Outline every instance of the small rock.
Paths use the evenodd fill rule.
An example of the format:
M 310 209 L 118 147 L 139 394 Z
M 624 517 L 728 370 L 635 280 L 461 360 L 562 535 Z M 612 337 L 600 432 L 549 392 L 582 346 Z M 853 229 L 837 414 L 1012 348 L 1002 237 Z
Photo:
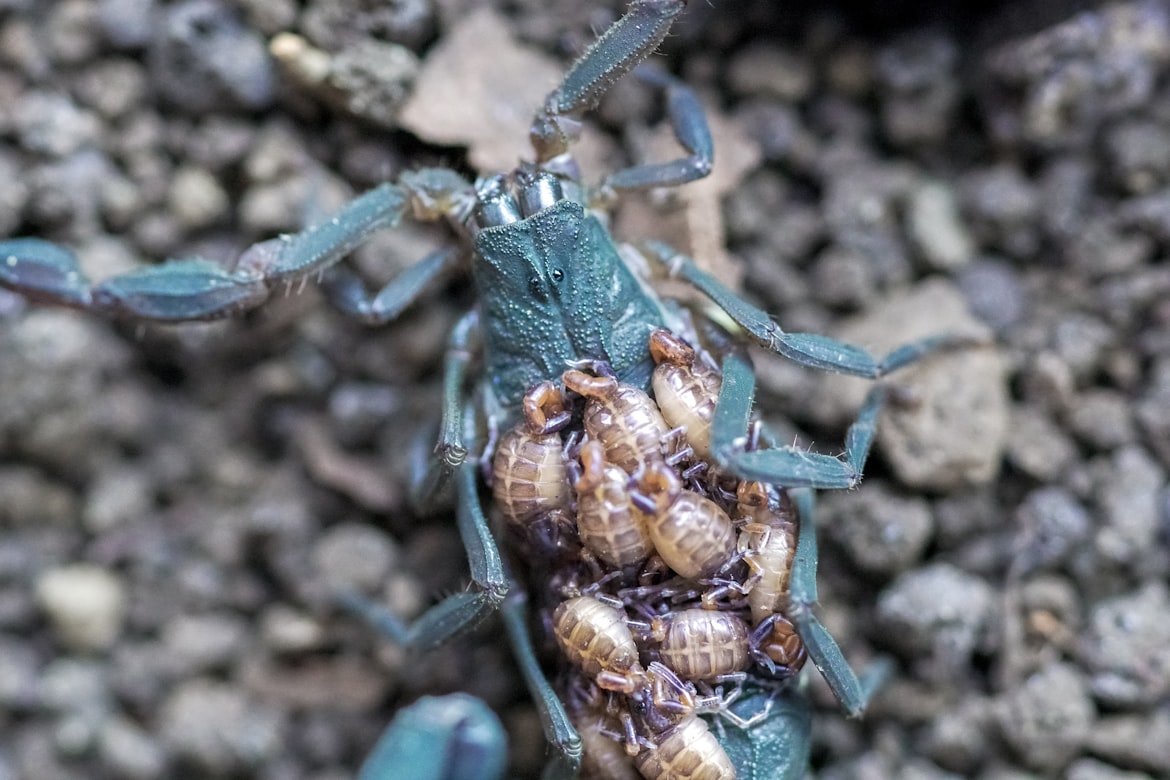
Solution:
M 863 571 L 880 574 L 892 574 L 902 571 L 918 560 L 932 536 L 933 521 L 928 504 L 924 499 L 902 497 L 891 493 L 879 484 L 867 484 L 864 490 L 834 493 L 825 496 L 826 520 L 825 524 L 836 541 L 844 547 L 851 560 Z
M 901 576 L 883 591 L 878 601 L 878 618 L 888 629 L 887 636 L 910 654 L 930 653 L 929 666 L 925 671 L 933 679 L 945 679 L 968 665 L 972 654 L 985 641 L 995 602 L 993 590 L 986 582 L 949 564 L 937 563 L 914 570 Z
M 84 502 L 83 521 L 87 529 L 96 533 L 109 530 L 115 526 L 138 520 L 149 510 L 153 496 L 150 479 L 142 465 L 120 465 L 108 468 L 99 473 L 89 487 Z
M 1122 770 L 1091 758 L 1083 758 L 1070 765 L 1064 777 L 1068 780 L 1148 780 L 1149 775 L 1141 772 L 1131 772 Z
M 229 207 L 228 195 L 212 173 L 201 167 L 189 166 L 180 166 L 174 173 L 168 196 L 168 205 L 170 210 L 176 217 L 181 227 L 186 230 L 195 230 L 207 227 L 221 221 L 227 214 Z
M 30 709 L 40 704 L 42 697 L 42 683 L 39 667 L 39 660 L 31 645 L 7 635 L 0 635 L 0 708 L 8 712 L 12 712 Z
M 132 780 L 150 780 L 163 776 L 166 768 L 166 755 L 160 745 L 146 732 L 127 718 L 115 717 L 105 723 L 98 736 L 98 752 L 103 762 L 109 766 L 117 776 Z
M 281 712 L 247 698 L 239 686 L 196 678 L 181 684 L 164 703 L 161 715 L 161 732 L 166 744 L 180 756 L 196 765 L 201 771 L 218 776 L 228 776 L 260 767 L 282 755 L 285 722 Z
M 1006 457 L 1016 468 L 1038 480 L 1048 482 L 1060 479 L 1079 454 L 1074 442 L 1044 411 L 1028 406 L 1014 406 L 1011 415 L 1011 423 L 1007 434 Z
M 57 158 L 64 158 L 85 146 L 96 144 L 99 130 L 97 118 L 90 112 L 80 108 L 64 94 L 33 91 L 24 95 L 14 113 L 16 129 L 23 147 L 31 151 Z
M 1067 490 L 1057 487 L 1047 487 L 1035 490 L 1026 496 L 1016 512 L 1015 520 L 1018 527 L 1021 540 L 1016 562 L 1024 571 L 1059 566 L 1072 553 L 1081 548 L 1087 540 L 1090 532 L 1091 519 L 1087 510 Z
M 201 615 L 178 615 L 166 623 L 162 630 L 162 641 L 168 656 L 185 675 L 200 672 L 230 664 L 242 652 L 249 635 L 247 626 L 243 618 L 233 613 L 213 613 Z
M 1148 716 L 1128 715 L 1118 715 L 1101 718 L 1089 735 L 1088 743 L 1093 753 L 1118 765 L 1142 768 L 1159 777 L 1170 777 L 1170 751 L 1165 750 L 1170 741 L 1170 713 L 1161 708 Z
M 388 536 L 370 526 L 356 523 L 343 523 L 330 529 L 317 541 L 312 554 L 314 566 L 329 586 L 338 591 L 357 589 L 367 591 L 379 588 L 395 565 L 399 557 L 397 546 Z
M 1082 440 L 1098 449 L 1109 450 L 1134 441 L 1136 437 L 1131 410 L 1132 402 L 1117 391 L 1109 389 L 1094 389 L 1081 394 L 1073 400 L 1069 416 L 1069 426 Z
M 1104 522 L 1098 524 L 1093 546 L 1100 558 L 1114 565 L 1140 571 L 1155 548 L 1160 521 L 1159 493 L 1167 482 L 1166 474 L 1157 462 L 1141 447 L 1131 446 L 1117 451 L 1096 476 L 1097 500 Z
M 974 244 L 958 212 L 956 195 L 950 187 L 938 181 L 929 181 L 918 186 L 910 193 L 907 217 L 909 233 L 930 268 L 938 270 L 953 270 L 967 264 L 973 256 Z
M 286 605 L 277 604 L 265 609 L 261 616 L 260 623 L 261 636 L 267 646 L 277 652 L 302 652 L 320 647 L 327 635 L 321 623 L 306 615 L 297 611 Z
M 200 113 L 226 107 L 256 110 L 268 106 L 275 96 L 276 73 L 261 37 L 241 24 L 228 5 L 214 0 L 186 0 L 165 9 L 162 20 L 152 36 L 149 57 L 149 72 L 157 89 L 175 106 L 192 113 Z
M 815 74 L 808 59 L 797 55 L 773 43 L 754 43 L 739 49 L 728 63 L 727 77 L 730 89 L 742 96 L 757 96 L 780 102 L 797 102 L 807 97 L 815 81 Z
M 37 581 L 35 588 L 38 602 L 49 618 L 59 640 L 72 649 L 81 652 L 101 651 L 109 648 L 120 635 L 125 607 L 124 587 L 119 577 L 104 568 L 86 564 L 75 564 L 45 571 Z
M 974 315 L 998 332 L 1003 332 L 1020 321 L 1028 308 L 1028 296 L 1015 268 L 997 258 L 986 256 L 962 268 L 956 276 L 957 283 Z
M 1079 753 L 1092 728 L 1096 714 L 1086 683 L 1076 668 L 1065 663 L 1053 663 L 1030 676 L 1020 685 L 1006 693 L 1000 703 L 999 722 L 1003 737 L 1027 765 L 1041 772 L 1057 772 Z
M 1104 703 L 1116 707 L 1152 705 L 1170 695 L 1170 622 L 1165 618 L 1170 612 L 1170 589 L 1162 582 L 1152 582 L 1135 593 L 1106 600 L 1093 610 L 1084 639 L 1084 657 L 1092 674 L 1090 684 L 1095 696 Z
M 149 42 L 154 28 L 154 18 L 157 0 L 98 0 L 99 21 L 106 39 L 117 48 L 124 49 L 143 47 Z

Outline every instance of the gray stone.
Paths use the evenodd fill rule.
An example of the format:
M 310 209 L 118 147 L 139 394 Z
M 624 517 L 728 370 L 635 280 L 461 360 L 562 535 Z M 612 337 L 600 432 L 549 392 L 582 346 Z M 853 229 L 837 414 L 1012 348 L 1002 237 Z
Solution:
M 177 615 L 163 626 L 162 641 L 168 656 L 178 669 L 187 675 L 228 665 L 240 655 L 248 639 L 248 626 L 242 617 L 232 613 L 210 613 L 199 615 Z
M 318 540 L 312 553 L 312 560 L 321 577 L 332 587 L 339 591 L 347 589 L 370 590 L 381 586 L 399 558 L 397 546 L 390 538 L 380 531 L 368 525 L 353 523 L 343 523 L 331 528 Z
M 97 750 L 102 760 L 120 777 L 130 780 L 151 780 L 163 776 L 166 768 L 166 753 L 152 736 L 126 717 L 114 717 L 105 723 L 98 736 Z
M 1049 487 L 1037 489 L 1028 494 L 1018 508 L 1015 517 L 1021 541 L 1016 563 L 1024 571 L 1031 571 L 1037 568 L 1058 566 L 1087 542 L 1090 533 L 1091 519 L 1087 510 L 1073 495 L 1063 488 Z
M 1142 447 L 1130 446 L 1116 451 L 1107 462 L 1096 461 L 1095 478 L 1097 493 L 1096 501 L 1104 522 L 1098 524 L 1093 548 L 1101 558 L 1110 564 L 1140 571 L 1155 550 L 1160 521 L 1159 493 L 1167 483 L 1166 472 Z
M 74 564 L 47 570 L 39 577 L 35 587 L 38 602 L 52 624 L 56 635 L 66 646 L 81 652 L 106 650 L 116 641 L 121 631 L 125 604 L 124 586 L 120 578 L 108 570 L 97 566 L 85 564 Z
M 1085 680 L 1074 666 L 1054 662 L 1031 675 L 1019 685 L 1005 693 L 999 703 L 999 725 L 1003 737 L 1028 767 L 1043 772 L 1057 772 L 1067 764 L 1080 752 L 1097 716 Z
M 864 571 L 888 575 L 900 572 L 918 560 L 932 536 L 933 522 L 929 506 L 925 500 L 892 494 L 880 484 L 867 484 L 863 490 L 826 495 L 822 504 L 825 508 L 825 521 L 821 527 L 827 528 L 835 540 L 843 546 L 853 563 Z
M 883 591 L 878 602 L 878 617 L 890 641 L 909 654 L 929 654 L 927 673 L 935 679 L 944 679 L 969 663 L 971 656 L 985 641 L 995 605 L 993 589 L 984 581 L 947 563 L 936 563 L 913 570 L 901 576 Z
M 1116 707 L 1130 707 L 1154 704 L 1170 694 L 1170 610 L 1170 589 L 1162 582 L 1151 582 L 1136 592 L 1107 600 L 1094 608 L 1090 616 L 1083 647 L 1085 662 L 1091 674 L 1090 683 L 1094 695 L 1105 704 Z
M 197 766 L 201 771 L 218 776 L 230 775 L 256 768 L 276 759 L 284 751 L 283 738 L 285 719 L 279 711 L 251 699 L 236 685 L 196 678 L 185 682 L 173 692 L 163 705 L 161 732 L 166 745 L 177 754 Z
M 919 252 L 930 268 L 938 270 L 954 270 L 969 263 L 974 253 L 974 244 L 958 211 L 957 199 L 952 187 L 937 181 L 927 181 L 914 188 L 909 197 L 907 219 L 907 228 Z

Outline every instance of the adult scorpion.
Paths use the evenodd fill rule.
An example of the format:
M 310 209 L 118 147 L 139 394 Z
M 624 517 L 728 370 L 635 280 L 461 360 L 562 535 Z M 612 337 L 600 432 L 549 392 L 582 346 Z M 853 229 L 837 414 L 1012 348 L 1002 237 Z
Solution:
M 596 211 L 624 193 L 679 186 L 709 175 L 714 161 L 713 143 L 697 98 L 683 82 L 640 64 L 658 47 L 685 6 L 685 0 L 633 0 L 627 12 L 580 57 L 536 113 L 530 134 L 535 159 L 506 174 L 486 176 L 471 184 L 451 169 L 423 168 L 372 189 L 319 225 L 254 245 L 229 268 L 201 259 L 172 260 L 90 284 L 73 252 L 35 237 L 0 241 L 0 284 L 34 302 L 138 321 L 175 323 L 222 318 L 260 306 L 277 292 L 313 276 L 336 307 L 369 324 L 387 324 L 423 295 L 430 283 L 456 268 L 468 268 L 477 301 L 448 337 L 437 455 L 417 490 L 424 499 L 452 483 L 457 496 L 457 522 L 475 586 L 441 601 L 408 625 L 355 596 L 345 602 L 411 650 L 437 646 L 500 610 L 522 674 L 536 702 L 553 755 L 546 777 L 573 778 L 581 766 L 582 741 L 563 700 L 544 674 L 528 628 L 524 593 L 502 556 L 481 498 L 480 457 L 467 454 L 486 450 L 483 429 L 504 430 L 518 421 L 526 392 L 544 381 L 560 382 L 566 368 L 588 368 L 649 391 L 654 364 L 649 347 L 651 333 L 662 328 L 698 343 L 710 329 L 701 315 L 656 293 L 639 266 L 690 285 L 709 299 L 739 340 L 752 342 L 805 366 L 876 380 L 956 341 L 945 336 L 914 342 L 878 359 L 863 350 L 817 334 L 785 332 L 767 313 L 739 297 L 687 257 L 658 242 L 618 248 Z M 801 518 L 790 580 L 788 616 L 808 654 L 849 715 L 861 714 L 880 675 L 856 675 L 815 613 L 817 548 L 810 490 L 854 488 L 859 482 L 885 397 L 883 386 L 874 386 L 847 434 L 843 458 L 748 438 L 756 378 L 740 350 L 715 349 L 722 379 L 710 431 L 710 461 L 725 474 L 789 491 Z M 361 777 L 473 780 L 501 775 L 504 738 L 494 715 L 475 699 L 457 695 L 422 701 L 402 711 L 367 762 Z M 671 126 L 685 154 L 677 160 L 636 165 L 610 174 L 594 187 L 584 184 L 570 151 L 583 114 L 592 109 L 617 80 L 631 72 L 665 94 Z M 719 729 L 719 739 L 741 779 L 800 776 L 809 748 L 809 713 L 797 687 L 748 678 L 725 708 L 747 727 Z M 448 220 L 464 238 L 463 245 L 430 253 L 381 289 L 371 292 L 342 261 L 373 232 L 394 227 L 408 215 L 418 220 Z

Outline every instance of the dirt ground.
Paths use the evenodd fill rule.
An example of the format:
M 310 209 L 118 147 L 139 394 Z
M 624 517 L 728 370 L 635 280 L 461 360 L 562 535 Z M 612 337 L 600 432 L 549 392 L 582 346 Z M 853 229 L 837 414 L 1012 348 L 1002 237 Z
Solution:
M 987 343 L 891 376 L 896 397 L 859 490 L 820 496 L 820 614 L 857 668 L 888 655 L 896 668 L 862 720 L 848 721 L 817 674 L 806 671 L 814 712 L 813 774 L 820 778 L 935 778 L 1115 780 L 1170 776 L 1170 94 L 1170 5 L 1165 2 L 966 4 L 885 3 L 880 14 L 820 3 L 692 2 L 655 61 L 693 86 L 708 110 L 716 142 L 715 173 L 701 184 L 622 200 L 612 224 L 620 240 L 669 239 L 775 315 L 786 330 L 831 333 L 876 352 L 933 332 L 969 332 Z M 511 735 L 512 777 L 537 777 L 546 749 L 497 623 L 422 657 L 405 654 L 333 603 L 340 586 L 357 585 L 405 616 L 466 585 L 466 564 L 449 512 L 418 519 L 406 500 L 411 470 L 425 458 L 446 332 L 472 301 L 463 278 L 449 279 L 391 326 L 368 329 L 331 310 L 310 283 L 239 319 L 177 328 L 147 327 L 36 307 L 0 290 L 0 778 L 349 778 L 397 708 L 425 693 L 470 690 L 500 713 Z M 519 0 L 0 0 L 0 236 L 37 235 L 76 249 L 94 280 L 164 257 L 232 258 L 253 242 L 296 229 L 368 188 L 419 166 L 449 165 L 466 174 L 510 167 L 526 153 L 530 113 L 593 34 L 621 15 L 623 3 Z M 761 415 L 800 445 L 836 454 L 865 386 L 756 354 Z M 677 155 L 653 89 L 627 78 L 592 116 L 579 156 L 588 182 L 631 162 Z M 355 258 L 374 285 L 449 237 L 441 225 L 410 226 L 375 237 Z

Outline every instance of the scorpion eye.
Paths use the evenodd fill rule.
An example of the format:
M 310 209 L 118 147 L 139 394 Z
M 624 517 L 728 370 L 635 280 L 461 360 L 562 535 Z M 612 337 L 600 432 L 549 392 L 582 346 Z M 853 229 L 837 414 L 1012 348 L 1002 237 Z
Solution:
M 541 297 L 543 293 L 540 277 L 536 276 L 531 276 L 528 282 L 530 293 L 534 296 Z
M 553 270 L 552 275 L 553 280 L 557 282 L 562 281 L 565 275 L 562 269 L 557 268 Z

